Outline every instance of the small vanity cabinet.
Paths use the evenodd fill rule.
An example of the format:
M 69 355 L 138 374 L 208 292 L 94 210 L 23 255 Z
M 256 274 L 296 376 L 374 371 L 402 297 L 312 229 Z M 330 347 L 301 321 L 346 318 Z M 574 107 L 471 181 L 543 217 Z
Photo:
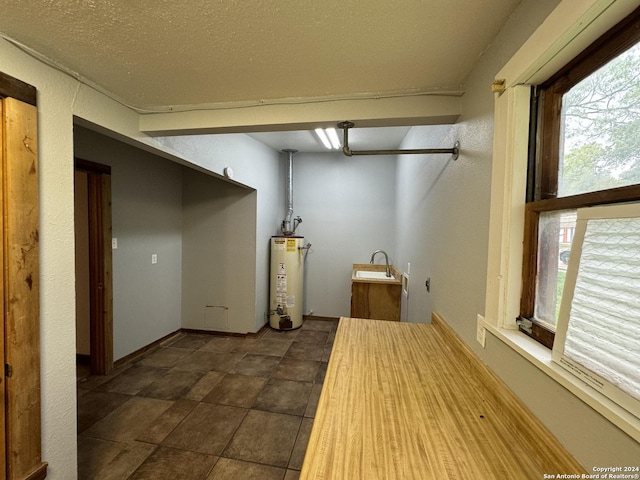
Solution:
M 401 275 L 394 267 L 390 267 L 392 278 L 368 278 L 365 272 L 385 272 L 385 265 L 354 264 L 352 272 L 351 297 L 351 310 L 350 317 L 355 318 L 400 321 L 401 315 L 401 296 L 402 290 Z

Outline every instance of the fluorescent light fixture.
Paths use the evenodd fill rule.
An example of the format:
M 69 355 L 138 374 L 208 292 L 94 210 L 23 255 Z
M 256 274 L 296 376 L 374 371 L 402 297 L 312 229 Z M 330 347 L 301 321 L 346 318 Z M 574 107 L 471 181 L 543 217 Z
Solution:
M 330 128 L 324 129 L 320 128 L 316 128 L 315 131 L 316 134 L 325 147 L 330 150 L 333 149 L 340 149 L 340 141 L 335 128 Z
M 322 128 L 316 128 L 315 130 L 316 134 L 326 148 L 330 150 L 332 148 L 329 140 L 325 132 Z
M 340 141 L 337 133 L 335 128 L 327 128 L 329 129 L 325 129 L 325 130 L 334 149 L 340 149 Z

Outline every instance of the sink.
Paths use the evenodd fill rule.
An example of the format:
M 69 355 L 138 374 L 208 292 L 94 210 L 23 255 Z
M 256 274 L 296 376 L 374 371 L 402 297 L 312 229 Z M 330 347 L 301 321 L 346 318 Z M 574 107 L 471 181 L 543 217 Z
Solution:
M 376 271 L 355 271 L 355 278 L 362 279 L 382 279 L 386 280 L 388 279 L 392 279 L 395 277 L 387 277 L 384 271 L 380 272 Z

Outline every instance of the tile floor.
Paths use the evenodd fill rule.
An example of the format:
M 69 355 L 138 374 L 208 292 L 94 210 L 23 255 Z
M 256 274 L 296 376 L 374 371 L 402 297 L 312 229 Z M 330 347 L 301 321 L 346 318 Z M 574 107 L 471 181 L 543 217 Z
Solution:
M 229 479 L 292 480 L 298 479 L 338 322 L 307 319 L 299 330 L 284 332 L 268 329 L 255 338 L 184 334 L 150 351 L 106 376 L 89 376 L 78 380 L 78 479 L 225 480 Z

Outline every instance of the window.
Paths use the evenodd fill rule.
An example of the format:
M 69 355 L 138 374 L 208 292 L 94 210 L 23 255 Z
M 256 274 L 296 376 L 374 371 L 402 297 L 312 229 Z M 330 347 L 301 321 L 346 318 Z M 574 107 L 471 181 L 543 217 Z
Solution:
M 525 222 L 523 285 L 520 307 L 520 329 L 550 348 L 553 344 L 563 290 L 576 224 L 576 209 L 598 205 L 640 201 L 640 8 L 593 44 L 548 81 L 536 88 L 532 113 L 532 137 Z

